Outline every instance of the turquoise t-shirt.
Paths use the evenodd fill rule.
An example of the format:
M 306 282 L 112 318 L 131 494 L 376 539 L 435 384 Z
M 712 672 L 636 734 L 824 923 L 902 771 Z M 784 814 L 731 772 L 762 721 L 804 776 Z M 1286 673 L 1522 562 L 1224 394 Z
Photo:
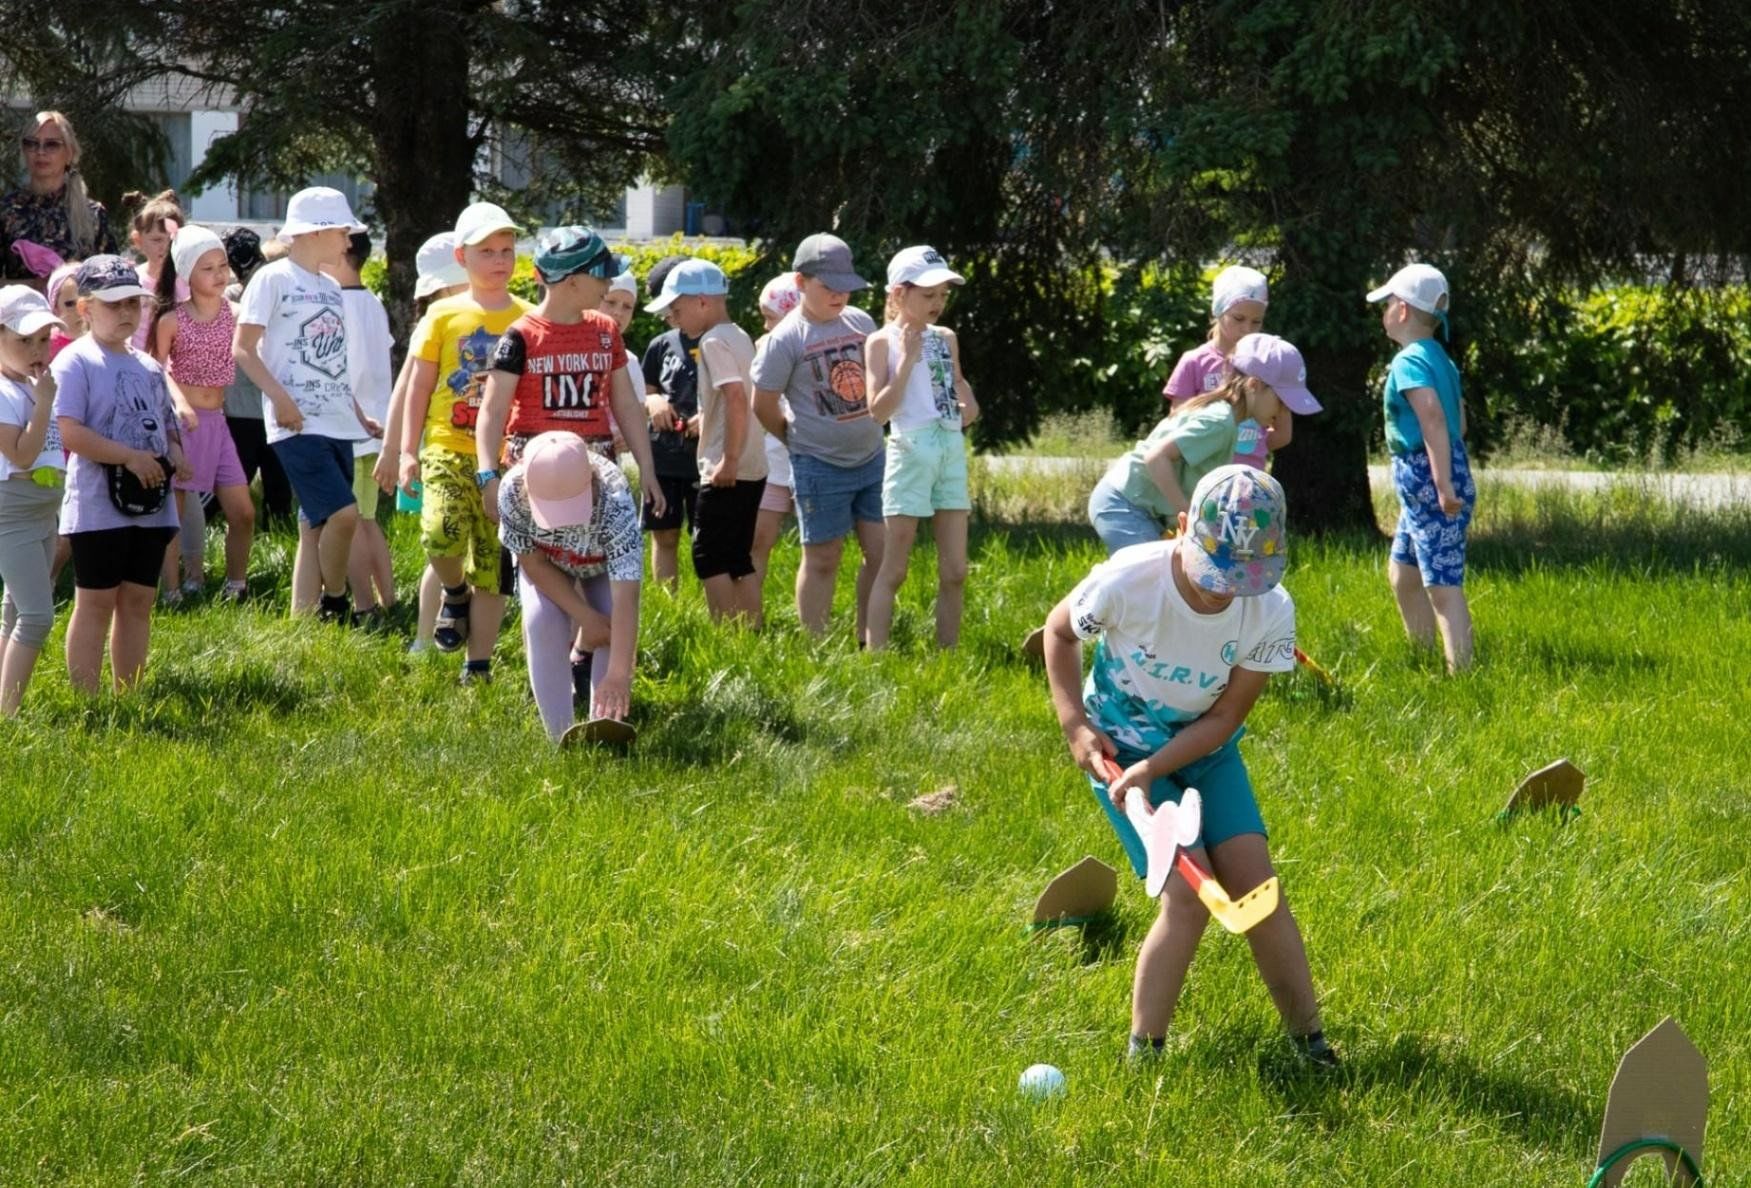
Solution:
M 1402 393 L 1421 387 L 1431 388 L 1435 391 L 1444 414 L 1450 441 L 1458 443 L 1460 436 L 1461 388 L 1457 369 L 1439 342 L 1429 337 L 1405 345 L 1391 360 L 1384 387 L 1385 438 L 1392 454 L 1414 453 L 1424 447 L 1422 430 L 1415 411 Z
M 1219 401 L 1187 411 L 1179 411 L 1164 419 L 1113 467 L 1113 483 L 1127 500 L 1167 520 L 1178 513 L 1154 480 L 1143 460 L 1146 452 L 1165 439 L 1172 440 L 1182 457 L 1174 463 L 1175 475 L 1188 501 L 1198 482 L 1213 469 L 1230 461 L 1235 451 L 1238 430 L 1234 410 L 1226 401 Z

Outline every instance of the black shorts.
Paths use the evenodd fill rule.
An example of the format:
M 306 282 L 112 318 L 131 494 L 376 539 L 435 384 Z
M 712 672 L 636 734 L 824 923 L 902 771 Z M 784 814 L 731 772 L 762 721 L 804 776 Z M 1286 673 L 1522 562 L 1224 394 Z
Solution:
M 739 481 L 732 487 L 700 486 L 693 525 L 692 560 L 696 576 L 701 580 L 723 575 L 738 579 L 755 573 L 751 551 L 759 507 L 766 483 L 761 480 Z
M 129 526 L 117 528 L 79 532 L 69 535 L 76 588 L 111 591 L 124 582 L 154 588 L 158 585 L 166 549 L 180 530 L 167 526 Z
M 683 517 L 689 525 L 697 526 L 696 502 L 700 488 L 697 477 L 670 477 L 659 475 L 658 481 L 664 495 L 666 509 L 661 517 L 654 517 L 649 499 L 644 500 L 642 515 L 642 526 L 646 532 L 678 530 L 683 526 Z

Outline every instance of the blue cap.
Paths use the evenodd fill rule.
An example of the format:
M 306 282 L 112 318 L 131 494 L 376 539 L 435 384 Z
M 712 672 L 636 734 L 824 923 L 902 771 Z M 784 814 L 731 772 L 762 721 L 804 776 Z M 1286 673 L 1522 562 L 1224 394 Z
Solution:
M 707 260 L 691 258 L 677 265 L 667 275 L 661 295 L 644 307 L 647 312 L 656 313 L 665 309 L 680 296 L 724 296 L 729 290 L 727 279 L 721 268 Z

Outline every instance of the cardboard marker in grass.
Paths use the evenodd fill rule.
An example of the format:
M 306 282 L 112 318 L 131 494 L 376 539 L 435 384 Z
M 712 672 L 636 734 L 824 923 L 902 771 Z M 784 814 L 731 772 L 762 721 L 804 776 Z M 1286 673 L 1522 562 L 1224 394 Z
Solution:
M 1586 776 L 1584 771 L 1564 757 L 1529 774 L 1514 791 L 1498 818 L 1504 821 L 1518 812 L 1557 806 L 1563 820 L 1580 813 L 1579 800 L 1584 789 Z
M 1665 1160 L 1668 1184 L 1701 1186 L 1701 1167 L 1708 1103 L 1707 1061 L 1670 1016 L 1635 1043 L 1624 1055 L 1611 1082 L 1600 1139 L 1597 1165 L 1587 1188 L 1617 1188 L 1634 1162 L 1648 1154 L 1658 1154 Z
M 1164 814 L 1167 804 L 1149 813 L 1139 790 L 1133 789 L 1127 799 L 1126 814 L 1144 842 L 1149 865 L 1145 875 L 1146 889 L 1153 886 L 1152 895 L 1158 896 L 1168 877 L 1167 870 L 1158 870 L 1157 855 L 1164 856 L 1160 865 L 1178 870 L 1213 917 L 1229 932 L 1239 934 L 1249 931 L 1275 912 L 1280 897 L 1277 877 L 1272 876 L 1237 900 L 1232 899 L 1218 881 L 1192 858 L 1179 839 L 1186 825 L 1190 824 L 1190 837 L 1195 840 L 1201 824 L 1201 802 L 1190 788 L 1183 794 L 1180 807 L 1170 816 Z M 1124 772 L 1111 757 L 1101 757 L 1102 775 L 1110 787 Z
M 1033 930 L 1085 923 L 1111 908 L 1117 894 L 1117 871 L 1093 856 L 1085 856 L 1081 861 L 1053 878 L 1036 901 L 1032 924 Z
M 597 718 L 576 723 L 566 731 L 561 740 L 562 746 L 594 745 L 624 749 L 629 747 L 636 741 L 637 731 L 628 723 L 612 718 Z

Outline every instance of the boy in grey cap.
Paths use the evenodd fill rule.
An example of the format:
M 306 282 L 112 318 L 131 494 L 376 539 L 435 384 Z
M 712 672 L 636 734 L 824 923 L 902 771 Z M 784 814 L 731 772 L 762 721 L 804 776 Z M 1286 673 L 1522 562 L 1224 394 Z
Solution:
M 827 628 L 845 537 L 855 530 L 864 557 L 856 581 L 856 636 L 865 640 L 868 599 L 883 553 L 882 487 L 884 460 L 882 431 L 868 413 L 863 347 L 875 324 L 871 316 L 848 304 L 850 294 L 869 287 L 855 272 L 849 245 L 830 233 L 808 236 L 797 249 L 793 264 L 803 301 L 768 334 L 754 362 L 755 412 L 764 428 L 786 444 L 792 463 L 794 496 L 803 549 L 796 585 L 797 614 L 806 628 L 820 634 Z

